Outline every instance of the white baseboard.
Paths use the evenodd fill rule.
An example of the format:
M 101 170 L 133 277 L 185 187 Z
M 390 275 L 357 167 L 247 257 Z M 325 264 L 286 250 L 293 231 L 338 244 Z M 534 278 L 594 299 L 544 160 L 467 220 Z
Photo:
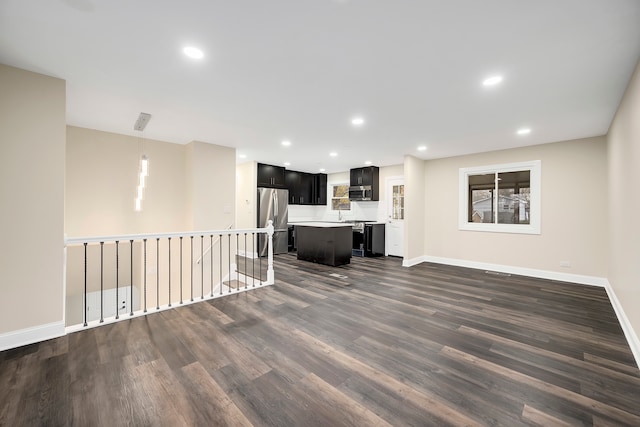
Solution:
M 409 267 L 420 264 L 421 263 L 426 261 L 425 256 L 420 256 L 422 257 L 418 257 L 408 260 L 404 257 L 402 264 L 403 267 Z
M 628 343 L 636 361 L 636 365 L 640 368 L 640 339 L 634 330 L 619 301 L 610 283 L 607 281 L 605 287 L 610 301 L 613 307 Z
M 403 261 L 403 266 L 408 267 L 419 264 L 421 262 L 431 262 L 441 264 L 506 273 L 551 280 L 595 286 L 605 288 L 606 291 L 636 362 L 640 368 L 640 340 L 627 317 L 612 287 L 607 279 L 602 277 L 580 275 L 550 271 L 486 263 L 441 257 L 423 256 L 407 261 Z
M 469 268 L 500 272 L 544 279 L 574 283 L 602 287 L 606 287 L 607 283 L 607 279 L 602 277 L 581 275 L 551 271 L 528 268 L 503 265 L 472 261 L 448 258 L 428 256 L 423 256 L 423 261 Z
M 1 334 L 0 335 L 0 351 L 6 350 L 58 337 L 65 335 L 65 326 L 63 321 L 51 323 L 28 328 Z
M 244 257 L 251 259 L 257 259 L 258 257 L 258 255 L 256 251 L 250 251 L 242 250 L 238 249 L 236 254 L 239 256 Z

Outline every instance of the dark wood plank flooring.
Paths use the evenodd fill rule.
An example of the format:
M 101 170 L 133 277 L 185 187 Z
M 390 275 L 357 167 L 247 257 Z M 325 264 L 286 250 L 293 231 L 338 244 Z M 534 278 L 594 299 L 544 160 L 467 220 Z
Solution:
M 535 426 L 640 426 L 640 375 L 604 289 L 432 264 L 403 268 L 397 258 L 353 258 L 351 265 L 335 268 L 299 261 L 292 255 L 276 256 L 276 282 L 274 286 L 132 319 L 0 353 L 0 426 L 213 426 L 222 425 L 287 426 L 470 425 Z

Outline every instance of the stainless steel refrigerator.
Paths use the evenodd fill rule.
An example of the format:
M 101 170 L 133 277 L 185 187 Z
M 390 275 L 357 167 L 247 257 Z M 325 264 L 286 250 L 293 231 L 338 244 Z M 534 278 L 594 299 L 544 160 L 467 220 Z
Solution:
M 288 190 L 284 189 L 262 188 L 258 188 L 257 223 L 258 228 L 262 228 L 267 226 L 267 221 L 272 220 L 274 225 L 273 250 L 274 254 L 288 253 Z M 267 256 L 268 250 L 268 236 L 264 234 L 259 234 L 258 245 L 259 256 Z

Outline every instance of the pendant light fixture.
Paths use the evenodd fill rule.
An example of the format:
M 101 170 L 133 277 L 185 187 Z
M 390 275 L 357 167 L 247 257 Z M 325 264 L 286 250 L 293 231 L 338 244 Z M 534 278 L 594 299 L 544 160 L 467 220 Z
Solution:
M 139 131 L 140 133 L 140 163 L 138 175 L 138 184 L 136 190 L 135 207 L 135 211 L 142 211 L 142 202 L 144 195 L 144 190 L 149 169 L 149 160 L 144 151 L 144 141 L 143 132 L 151 117 L 150 114 L 141 112 L 137 120 L 134 125 L 134 130 Z

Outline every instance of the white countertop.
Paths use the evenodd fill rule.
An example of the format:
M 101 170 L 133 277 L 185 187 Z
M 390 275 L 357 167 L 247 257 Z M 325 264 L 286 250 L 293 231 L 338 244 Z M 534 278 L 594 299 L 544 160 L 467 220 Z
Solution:
M 348 227 L 352 227 L 351 223 L 326 222 L 319 222 L 312 221 L 310 222 L 290 222 L 289 225 L 300 226 L 312 227 L 323 228 Z

